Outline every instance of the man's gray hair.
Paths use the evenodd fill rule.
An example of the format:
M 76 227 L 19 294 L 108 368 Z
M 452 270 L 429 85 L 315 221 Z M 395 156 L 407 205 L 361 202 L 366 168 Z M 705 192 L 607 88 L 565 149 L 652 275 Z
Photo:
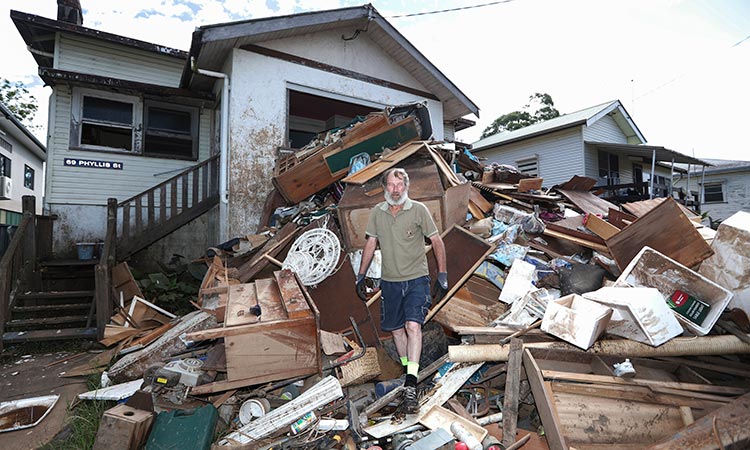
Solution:
M 394 168 L 388 170 L 384 172 L 381 178 L 381 183 L 384 188 L 387 186 L 387 181 L 388 177 L 392 174 L 398 179 L 402 180 L 406 188 L 410 187 L 409 186 L 409 178 L 408 173 L 404 169 L 400 168 Z

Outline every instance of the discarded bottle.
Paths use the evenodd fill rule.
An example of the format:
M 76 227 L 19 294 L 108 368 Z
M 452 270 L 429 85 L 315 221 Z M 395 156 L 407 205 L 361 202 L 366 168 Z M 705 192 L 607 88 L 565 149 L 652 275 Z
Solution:
M 316 419 L 315 415 L 311 410 L 293 423 L 291 425 L 291 430 L 293 434 L 297 434 L 305 429 L 313 423 Z

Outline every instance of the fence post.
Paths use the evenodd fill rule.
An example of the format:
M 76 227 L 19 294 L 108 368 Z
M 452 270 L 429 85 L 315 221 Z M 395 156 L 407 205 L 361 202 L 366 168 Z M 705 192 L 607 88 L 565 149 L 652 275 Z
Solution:
M 22 208 L 24 216 L 30 216 L 31 218 L 25 233 L 23 245 L 23 266 L 22 285 L 26 291 L 32 288 L 36 264 L 36 200 L 34 196 L 22 196 Z

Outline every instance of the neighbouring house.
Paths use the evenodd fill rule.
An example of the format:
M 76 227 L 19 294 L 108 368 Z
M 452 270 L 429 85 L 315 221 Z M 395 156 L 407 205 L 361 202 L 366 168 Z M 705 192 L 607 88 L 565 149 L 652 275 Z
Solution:
M 22 217 L 22 196 L 35 196 L 36 214 L 40 214 L 42 210 L 42 200 L 44 193 L 44 168 L 47 157 L 46 148 L 18 119 L 4 104 L 0 103 L 0 255 L 3 254 L 9 242 L 10 234 L 20 222 Z
M 472 144 L 472 153 L 491 162 L 512 165 L 527 174 L 543 178 L 545 186 L 549 187 L 566 182 L 574 175 L 586 176 L 598 180 L 597 186 L 603 186 L 623 194 L 627 191 L 645 196 L 663 197 L 669 195 L 674 172 L 681 171 L 673 164 L 680 163 L 699 165 L 709 165 L 703 161 L 660 146 L 646 145 L 646 140 L 620 101 L 615 100 L 512 131 L 498 133 L 480 140 Z
M 682 175 L 675 181 L 675 187 L 697 198 L 703 193 L 701 213 L 706 213 L 712 225 L 731 216 L 738 211 L 750 211 L 750 161 L 711 159 L 703 159 L 712 166 L 703 169 L 690 167 L 690 176 Z
M 344 125 L 357 116 L 392 105 L 420 102 L 428 107 L 434 139 L 451 141 L 456 131 L 473 123 L 462 116 L 479 113 L 477 106 L 370 5 L 197 27 L 187 52 L 84 27 L 82 14 L 59 14 L 59 21 L 11 10 L 12 19 L 39 66 L 39 75 L 52 89 L 48 142 L 50 158 L 45 205 L 56 217 L 54 251 L 59 254 L 71 253 L 76 242 L 104 239 L 108 198 L 118 199 L 119 235 L 129 237 L 118 242 L 118 258 L 146 247 L 164 257 L 176 252 L 188 256 L 232 237 L 256 232 L 271 183 L 274 164 L 280 153 L 302 147 L 319 132 Z

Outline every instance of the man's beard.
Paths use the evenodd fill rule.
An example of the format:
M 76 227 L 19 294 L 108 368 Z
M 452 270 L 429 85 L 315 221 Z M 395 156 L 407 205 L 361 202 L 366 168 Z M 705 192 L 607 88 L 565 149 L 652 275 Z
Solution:
M 385 199 L 387 203 L 391 206 L 400 206 L 404 204 L 408 198 L 408 191 L 404 191 L 401 196 L 398 200 L 393 199 L 389 192 L 385 190 L 384 195 Z

